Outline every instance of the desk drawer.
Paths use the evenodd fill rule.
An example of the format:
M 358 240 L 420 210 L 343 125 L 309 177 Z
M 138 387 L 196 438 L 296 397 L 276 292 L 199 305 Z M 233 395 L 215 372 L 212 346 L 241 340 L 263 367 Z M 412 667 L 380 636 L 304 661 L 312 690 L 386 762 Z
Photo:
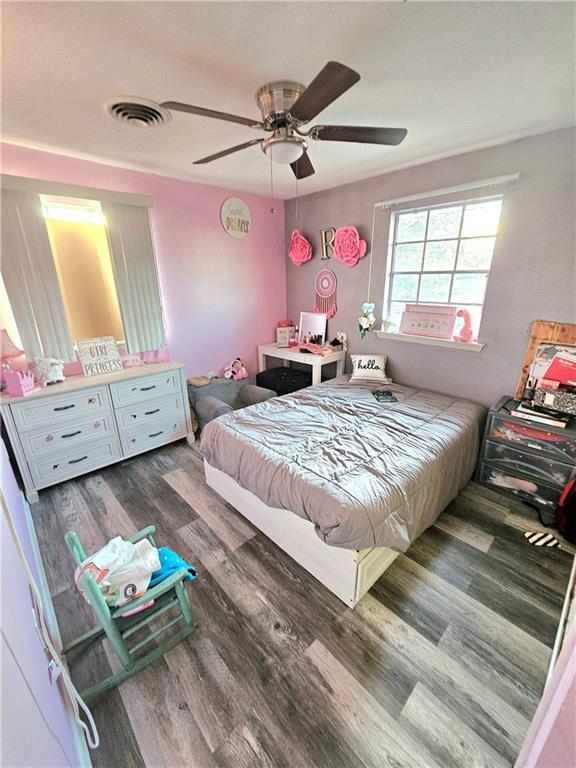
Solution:
M 133 431 L 135 427 L 155 421 L 168 421 L 177 419 L 181 420 L 184 416 L 183 402 L 181 396 L 171 398 L 149 401 L 142 405 L 136 405 L 127 407 L 117 410 L 117 420 L 120 431 L 129 430 Z
M 57 457 L 45 457 L 29 463 L 30 471 L 36 488 L 42 488 L 68 479 L 108 464 L 120 458 L 120 452 L 117 439 L 114 437 L 104 441 L 96 441 L 86 446 L 79 446 Z
M 95 440 L 115 435 L 115 427 L 112 415 L 105 415 L 100 417 L 87 420 L 82 420 L 64 426 L 60 426 L 54 429 L 46 427 L 42 429 L 21 433 L 20 438 L 23 449 L 28 461 L 33 461 L 37 458 L 48 455 L 53 456 L 59 455 L 86 443 L 91 443 Z
M 166 373 L 146 376 L 110 385 L 112 399 L 116 407 L 140 403 L 155 398 L 179 394 L 182 393 L 179 370 L 174 370 Z
M 66 395 L 48 396 L 24 402 L 15 403 L 10 406 L 18 431 L 35 430 L 46 427 L 53 429 L 70 422 L 75 422 L 85 419 L 94 419 L 110 414 L 110 402 L 106 386 L 92 389 L 81 390 Z
M 152 422 L 145 427 L 141 426 L 139 429 L 129 432 L 120 434 L 120 438 L 122 446 L 123 454 L 127 456 L 145 451 L 172 441 L 187 435 L 187 430 L 185 418 L 183 417 L 175 417 L 173 420 Z
M 487 437 L 510 443 L 521 448 L 525 447 L 545 453 L 561 461 L 576 462 L 576 441 L 573 435 L 565 435 L 558 432 L 547 431 L 545 427 L 540 427 L 528 422 L 523 424 L 498 416 L 493 416 Z
M 483 458 L 497 463 L 505 468 L 538 481 L 543 481 L 555 485 L 562 489 L 570 479 L 576 470 L 574 466 L 556 461 L 543 454 L 538 454 L 522 450 L 517 450 L 506 445 L 488 440 L 485 445 Z

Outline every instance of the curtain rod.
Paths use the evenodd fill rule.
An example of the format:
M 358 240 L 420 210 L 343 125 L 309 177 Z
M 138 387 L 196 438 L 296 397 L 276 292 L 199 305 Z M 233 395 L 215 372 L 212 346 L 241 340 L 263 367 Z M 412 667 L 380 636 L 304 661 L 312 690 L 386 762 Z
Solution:
M 424 200 L 433 197 L 443 196 L 449 194 L 490 187 L 499 187 L 507 185 L 515 181 L 520 177 L 520 172 L 482 180 L 461 185 L 443 188 L 427 191 L 417 194 L 387 200 L 375 203 L 375 208 L 389 208 L 394 205 L 406 202 L 418 200 Z

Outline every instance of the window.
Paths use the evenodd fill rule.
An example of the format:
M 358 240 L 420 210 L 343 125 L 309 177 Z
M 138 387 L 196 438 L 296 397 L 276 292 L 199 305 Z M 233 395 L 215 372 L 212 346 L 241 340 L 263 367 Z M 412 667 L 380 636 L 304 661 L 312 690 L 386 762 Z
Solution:
M 484 198 L 402 210 L 392 214 L 388 267 L 383 315 L 398 327 L 406 304 L 450 305 L 468 309 L 472 315 L 475 333 L 478 334 L 486 289 L 499 224 L 502 199 L 501 195 Z
M 127 351 L 134 354 L 163 348 L 166 343 L 149 212 L 153 200 L 145 196 L 6 175 L 2 174 L 2 276 L 6 291 L 6 302 L 0 290 L 0 316 L 7 322 L 9 304 L 27 357 L 55 357 L 70 362 L 77 360 L 73 340 L 111 334 L 119 341 L 124 340 Z
M 118 341 L 125 339 L 103 213 L 99 201 L 41 195 L 42 209 L 45 220 L 69 328 L 73 340 L 105 336 L 112 336 Z

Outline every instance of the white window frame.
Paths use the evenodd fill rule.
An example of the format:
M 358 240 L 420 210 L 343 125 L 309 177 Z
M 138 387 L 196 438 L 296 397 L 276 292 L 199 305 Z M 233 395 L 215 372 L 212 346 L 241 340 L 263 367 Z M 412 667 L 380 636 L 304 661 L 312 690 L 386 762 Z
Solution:
M 504 201 L 504 192 L 499 192 L 491 194 L 462 199 L 456 199 L 436 204 L 430 203 L 399 208 L 391 212 L 388 245 L 388 253 L 383 306 L 383 315 L 384 319 L 389 318 L 393 301 L 392 294 L 393 279 L 396 274 L 411 275 L 418 275 L 418 282 L 415 300 L 397 301 L 395 303 L 416 304 L 422 304 L 442 307 L 460 305 L 480 308 L 480 323 L 482 318 L 488 281 L 492 264 L 488 269 L 475 270 L 469 269 L 457 269 L 460 246 L 463 241 L 484 238 L 497 240 L 498 232 L 486 235 L 462 236 L 462 230 L 466 207 L 480 203 L 496 200 Z M 431 211 L 462 206 L 458 236 L 427 239 Z M 457 302 L 451 301 L 454 282 L 454 275 L 469 274 L 486 275 L 485 287 L 481 302 Z M 444 270 L 436 269 L 431 271 L 423 270 L 426 246 L 429 242 L 443 242 L 447 241 L 456 241 L 456 250 L 453 270 Z M 450 286 L 448 296 L 448 300 L 444 302 L 420 300 L 420 290 L 422 275 L 429 274 L 450 274 Z M 404 214 L 411 213 L 418 213 L 426 210 L 427 215 L 424 235 L 423 239 L 397 242 L 397 233 L 399 217 Z M 396 245 L 406 245 L 415 243 L 422 243 L 422 261 L 420 270 L 395 270 Z

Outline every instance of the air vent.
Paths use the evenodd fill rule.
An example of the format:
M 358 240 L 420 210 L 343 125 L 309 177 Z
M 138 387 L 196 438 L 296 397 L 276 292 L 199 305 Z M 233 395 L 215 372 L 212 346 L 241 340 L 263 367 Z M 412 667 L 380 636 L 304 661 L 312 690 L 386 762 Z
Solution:
M 151 128 L 156 128 L 169 122 L 171 118 L 170 113 L 158 104 L 149 100 L 132 97 L 113 97 L 105 102 L 104 107 L 107 113 L 117 120 L 133 127 L 146 129 Z

